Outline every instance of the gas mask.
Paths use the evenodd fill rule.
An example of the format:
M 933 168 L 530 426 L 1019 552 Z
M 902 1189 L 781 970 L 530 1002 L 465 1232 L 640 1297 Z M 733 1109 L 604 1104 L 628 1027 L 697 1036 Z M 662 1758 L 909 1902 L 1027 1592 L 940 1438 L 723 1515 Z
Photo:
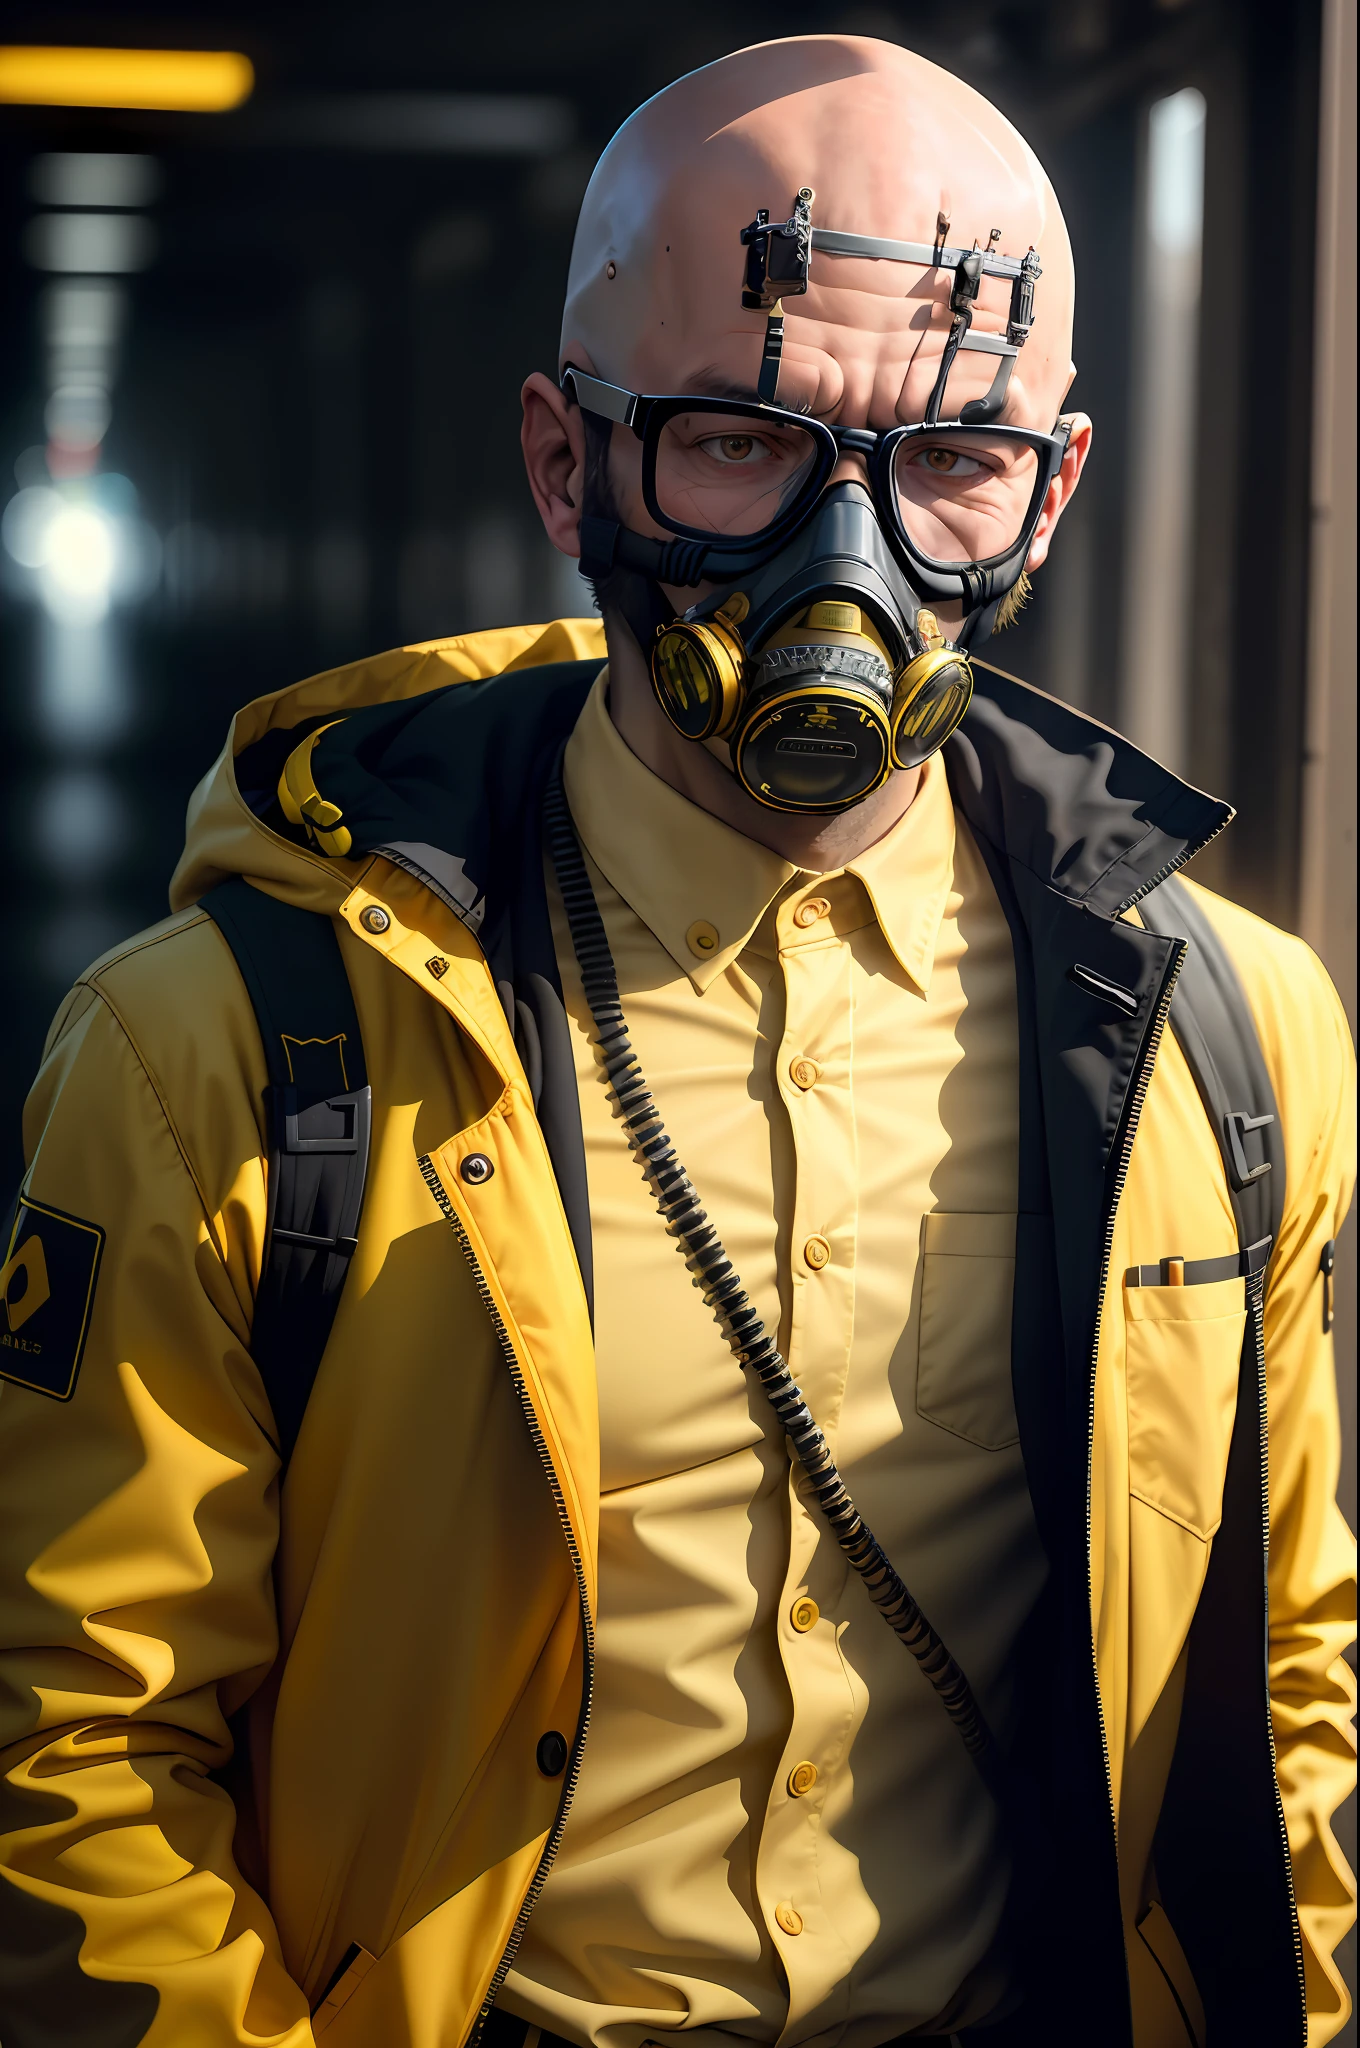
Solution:
M 917 767 L 957 729 L 972 694 L 968 649 L 992 632 L 999 605 L 1021 576 L 1049 487 L 1068 446 L 1064 422 L 1051 435 L 994 423 L 1031 322 L 1038 258 L 999 255 L 995 230 L 985 250 L 948 248 L 941 214 L 936 245 L 897 243 L 811 227 L 811 190 L 803 188 L 788 222 L 771 224 L 764 210 L 741 236 L 748 253 L 742 304 L 768 314 L 755 399 L 632 393 L 568 365 L 561 381 L 601 433 L 629 429 L 641 444 L 641 494 L 652 521 L 672 537 L 664 541 L 634 532 L 587 500 L 581 523 L 581 570 L 608 587 L 650 661 L 653 689 L 669 721 L 689 740 L 725 739 L 737 779 L 758 802 L 781 811 L 834 814 L 858 803 L 898 769 Z M 880 431 L 829 424 L 776 404 L 784 322 L 782 298 L 806 291 L 812 250 L 953 269 L 950 330 L 924 422 Z M 941 422 L 948 374 L 960 350 L 989 353 L 999 365 L 988 393 Z M 1013 292 L 1006 337 L 970 332 L 982 276 L 1010 277 Z M 845 451 L 863 456 L 869 481 L 827 482 Z M 712 588 L 678 618 L 660 587 Z M 935 606 L 961 603 L 965 618 L 952 643 L 942 635 Z

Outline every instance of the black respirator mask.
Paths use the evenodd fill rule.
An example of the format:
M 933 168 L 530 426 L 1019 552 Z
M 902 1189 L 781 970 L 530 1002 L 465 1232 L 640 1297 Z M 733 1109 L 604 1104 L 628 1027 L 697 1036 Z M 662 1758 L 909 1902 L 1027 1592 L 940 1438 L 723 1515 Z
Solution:
M 580 527 L 582 572 L 606 588 L 650 659 L 653 689 L 670 722 L 689 740 L 725 739 L 738 780 L 757 801 L 784 812 L 837 813 L 863 800 L 896 769 L 917 767 L 957 729 L 972 695 L 968 649 L 991 633 L 1001 601 L 1020 579 L 1049 486 L 1067 450 L 1065 423 L 1051 435 L 996 425 L 1015 358 L 1029 331 L 1039 260 L 996 254 L 997 230 L 984 251 L 947 248 L 942 214 L 935 246 L 892 242 L 811 227 L 811 190 L 802 190 L 789 221 L 772 225 L 764 209 L 741 237 L 748 250 L 743 305 L 768 313 L 756 399 L 637 395 L 568 365 L 561 379 L 600 436 L 622 426 L 641 443 L 641 490 L 650 518 L 673 538 L 663 541 L 626 529 L 589 488 Z M 924 422 L 883 431 L 833 426 L 775 403 L 783 336 L 783 297 L 806 291 L 812 250 L 954 269 L 950 331 Z M 998 366 L 990 391 L 942 424 L 939 417 L 953 360 L 969 347 L 995 356 Z M 1013 291 L 1006 337 L 969 332 L 982 275 L 1009 276 Z M 842 453 L 862 454 L 869 481 L 827 482 Z M 712 589 L 678 618 L 660 586 Z M 945 641 L 934 606 L 961 602 L 965 617 L 954 641 Z

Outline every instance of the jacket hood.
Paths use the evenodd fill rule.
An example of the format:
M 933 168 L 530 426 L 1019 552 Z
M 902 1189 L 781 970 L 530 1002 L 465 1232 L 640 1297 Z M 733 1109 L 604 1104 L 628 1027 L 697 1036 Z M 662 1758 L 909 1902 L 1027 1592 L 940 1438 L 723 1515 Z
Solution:
M 605 653 L 603 626 L 597 617 L 495 629 L 391 650 L 317 675 L 250 703 L 234 717 L 222 753 L 194 792 L 188 807 L 185 848 L 169 886 L 172 911 L 187 908 L 218 882 L 238 874 L 301 906 L 334 914 L 366 864 L 357 840 L 353 859 L 325 858 L 264 815 L 286 756 L 307 733 L 328 722 L 383 706 L 393 712 L 457 684 L 474 683 L 510 672 L 589 662 L 592 675 Z M 266 790 L 262 778 L 273 763 L 273 775 Z

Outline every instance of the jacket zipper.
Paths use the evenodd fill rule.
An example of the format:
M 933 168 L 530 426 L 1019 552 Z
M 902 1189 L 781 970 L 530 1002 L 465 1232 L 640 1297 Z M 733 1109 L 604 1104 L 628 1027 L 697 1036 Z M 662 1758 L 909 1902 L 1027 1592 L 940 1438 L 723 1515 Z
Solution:
M 540 1896 L 557 1853 L 578 1780 L 593 1701 L 595 1635 L 583 1563 L 558 1474 L 537 1417 L 509 1331 L 462 1222 L 448 1196 L 428 1155 L 417 1160 L 420 1172 L 452 1230 L 471 1271 L 477 1291 L 485 1307 L 519 1399 L 531 1437 L 549 1485 L 575 1575 L 581 1607 L 584 1651 L 580 1717 L 555 1820 L 538 1866 L 509 1935 L 508 1941 L 468 2037 L 469 2048 L 475 2044 L 512 1964 L 530 1916 Z
M 1099 1285 L 1089 1371 L 1085 1509 L 1088 1618 L 1092 1608 L 1092 1471 L 1094 1454 L 1096 1377 L 1102 1315 L 1107 1289 L 1117 1211 L 1125 1185 L 1133 1146 L 1153 1068 L 1187 946 L 1183 940 L 1174 942 L 1143 1049 L 1124 1121 L 1116 1170 L 1106 1210 Z M 1118 1838 L 1109 1744 L 1100 1687 L 1094 1628 L 1089 1628 L 1091 1667 L 1099 1718 L 1102 1757 L 1112 1833 Z
M 1268 1567 L 1270 1540 L 1268 1476 L 1268 1418 L 1264 1323 L 1264 1297 L 1267 1267 L 1247 1280 L 1248 1307 L 1257 1377 L 1261 1467 L 1262 1559 L 1268 1617 Z M 1299 2048 L 1303 2048 L 1309 2038 L 1305 1963 L 1290 1850 L 1278 1774 L 1278 1764 L 1269 1689 L 1269 1650 L 1267 1629 L 1266 1664 L 1266 1721 L 1272 1772 L 1272 1787 L 1283 1855 L 1283 1865 L 1291 1914 L 1291 1931 L 1301 2008 L 1302 2032 L 1299 2037 Z

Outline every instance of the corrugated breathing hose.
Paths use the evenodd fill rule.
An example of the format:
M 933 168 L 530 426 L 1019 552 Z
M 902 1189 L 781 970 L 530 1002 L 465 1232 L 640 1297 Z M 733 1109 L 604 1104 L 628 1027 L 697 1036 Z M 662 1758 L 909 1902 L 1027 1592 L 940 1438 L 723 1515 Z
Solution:
M 544 808 L 545 835 L 564 903 L 576 957 L 611 1088 L 664 1222 L 680 1239 L 705 1297 L 741 1367 L 757 1376 L 839 1546 L 873 1601 L 928 1678 L 994 1797 L 1001 1801 L 1005 1787 L 998 1748 L 966 1677 L 885 1554 L 855 1506 L 821 1432 L 774 1341 L 753 1306 L 670 1141 L 629 1039 L 612 954 L 563 789 L 559 765 L 548 786 Z

